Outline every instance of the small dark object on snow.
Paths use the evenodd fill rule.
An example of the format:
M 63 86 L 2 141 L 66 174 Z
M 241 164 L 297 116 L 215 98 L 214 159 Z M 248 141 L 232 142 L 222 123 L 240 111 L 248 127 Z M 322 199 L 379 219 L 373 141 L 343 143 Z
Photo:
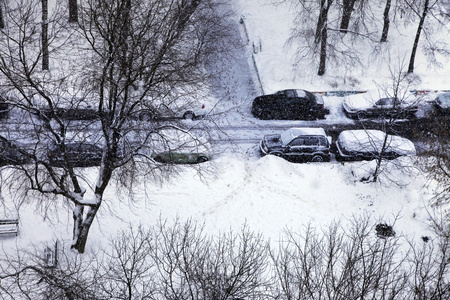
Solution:
M 426 243 L 431 239 L 427 236 L 423 236 L 421 237 L 424 242 Z
M 375 228 L 378 237 L 383 238 L 391 237 L 395 236 L 395 232 L 393 229 L 393 227 L 384 223 L 379 223 L 381 224 L 377 224 Z

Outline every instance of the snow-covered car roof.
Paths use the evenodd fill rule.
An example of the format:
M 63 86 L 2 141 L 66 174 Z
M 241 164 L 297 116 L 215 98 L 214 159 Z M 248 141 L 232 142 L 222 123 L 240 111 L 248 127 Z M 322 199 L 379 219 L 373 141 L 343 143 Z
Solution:
M 380 154 L 386 134 L 382 131 L 378 130 L 348 130 L 340 133 L 338 140 L 341 147 L 350 152 L 379 152 Z M 399 136 L 391 135 L 387 135 L 387 146 L 385 150 L 387 152 L 394 152 L 400 155 L 416 155 L 416 150 L 414 144 L 409 140 Z
M 383 98 L 392 98 L 392 95 L 388 95 L 377 90 L 369 90 L 368 92 L 349 95 L 344 97 L 344 101 L 345 105 L 354 109 L 366 109 L 371 107 L 379 100 Z M 412 93 L 408 92 L 404 95 L 400 95 L 397 97 L 401 100 L 401 104 L 407 106 L 412 104 L 416 101 L 416 97 Z
M 444 108 L 450 108 L 450 92 L 445 92 L 447 93 L 443 93 L 439 94 L 436 98 L 436 101 L 438 101 L 440 106 Z
M 286 145 L 295 138 L 302 135 L 318 135 L 326 137 L 326 134 L 323 128 L 310 128 L 306 127 L 304 128 L 291 128 L 281 133 L 281 140 L 284 145 Z

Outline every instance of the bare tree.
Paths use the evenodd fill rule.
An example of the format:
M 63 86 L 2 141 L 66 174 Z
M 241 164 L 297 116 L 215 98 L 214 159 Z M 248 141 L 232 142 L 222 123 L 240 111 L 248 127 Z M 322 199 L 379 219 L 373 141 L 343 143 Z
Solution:
M 320 44 L 320 56 L 319 54 L 320 59 L 319 64 L 318 75 L 321 76 L 325 74 L 327 54 L 327 49 L 328 27 L 328 15 L 330 8 L 333 3 L 333 0 L 321 0 L 320 5 L 320 11 L 316 29 L 315 40 L 316 44 Z
M 343 0 L 342 13 L 340 28 L 340 30 L 342 33 L 346 33 L 349 27 L 350 22 L 352 13 L 353 12 L 356 1 L 357 0 Z
M 42 0 L 42 69 L 44 70 L 48 70 L 49 68 L 49 59 L 48 38 L 48 1 L 46 0 Z
M 151 250 L 160 283 L 157 296 L 167 299 L 263 299 L 269 284 L 266 277 L 267 258 L 266 245 L 261 235 L 253 233 L 245 225 L 238 234 L 230 233 L 214 237 L 206 235 L 202 226 L 189 221 L 183 224 L 177 221 L 174 225 L 168 225 L 162 222 L 156 227 L 153 236 L 154 243 Z
M 184 106 L 188 105 L 198 97 L 200 91 L 207 91 L 207 76 L 203 63 L 216 47 L 221 32 L 225 34 L 224 22 L 218 12 L 223 12 L 215 1 L 198 1 L 178 0 L 174 2 L 130 0 L 117 1 L 89 0 L 79 4 L 79 26 L 75 29 L 64 22 L 64 13 L 56 6 L 49 19 L 50 73 L 40 71 L 35 67 L 42 55 L 38 41 L 40 20 L 35 15 L 40 0 L 35 0 L 19 5 L 9 12 L 9 19 L 15 21 L 4 33 L 6 37 L 1 43 L 0 70 L 3 82 L 3 91 L 12 95 L 9 103 L 22 118 L 23 122 L 8 122 L 4 139 L 27 138 L 28 147 L 22 153 L 30 158 L 31 164 L 14 167 L 17 181 L 9 181 L 10 188 L 24 190 L 24 196 L 32 191 L 48 199 L 64 199 L 73 212 L 74 224 L 72 248 L 84 253 L 89 230 L 102 204 L 104 192 L 113 180 L 123 187 L 133 187 L 132 182 L 144 176 L 163 179 L 175 168 L 155 163 L 149 152 L 142 151 L 153 147 L 153 141 L 159 137 L 169 140 L 160 131 L 167 128 L 189 132 L 189 128 L 183 129 L 183 124 L 175 121 L 170 124 L 157 122 L 136 122 L 136 116 L 145 111 L 158 114 L 163 108 L 172 112 L 180 110 L 180 105 L 172 105 L 182 98 Z M 85 170 L 78 168 L 79 162 L 70 161 L 70 146 L 74 143 L 99 146 L 102 150 L 100 165 L 94 182 L 88 180 Z M 71 113 L 83 107 L 87 107 L 94 112 L 95 119 L 78 122 L 70 119 Z M 53 144 L 64 158 L 58 165 L 52 164 L 45 155 Z M 89 190 L 90 197 L 84 197 Z
M 415 58 L 421 34 L 424 28 L 425 21 L 428 15 L 430 10 L 439 2 L 437 1 L 424 0 L 423 2 L 420 1 L 416 2 L 412 2 L 406 1 L 406 3 L 417 16 L 419 16 L 419 22 L 416 33 L 411 53 L 408 69 L 408 73 L 414 73 L 414 68 Z M 421 9 L 416 7 L 418 6 L 422 6 Z
M 414 115 L 405 114 L 408 110 L 408 108 L 417 107 L 420 97 L 414 98 L 413 97 L 409 90 L 411 84 L 415 79 L 414 75 L 410 77 L 408 73 L 402 72 L 403 66 L 401 61 L 398 68 L 390 67 L 390 72 L 391 76 L 388 84 L 383 84 L 379 85 L 380 95 L 392 99 L 392 106 L 389 114 L 380 114 L 379 125 L 381 125 L 380 129 L 385 133 L 380 146 L 379 140 L 374 139 L 372 147 L 376 149 L 375 156 L 376 165 L 370 177 L 371 181 L 376 182 L 379 178 L 379 176 L 382 171 L 382 165 L 384 160 L 391 158 L 392 154 L 389 150 L 392 142 L 394 144 L 394 140 L 390 134 L 399 135 L 397 123 L 399 119 L 411 118 L 415 119 Z M 395 166 L 404 171 L 410 173 L 408 165 L 404 165 L 400 162 L 397 164 L 394 162 L 390 164 L 391 168 Z M 396 181 L 395 176 L 388 179 L 392 182 Z M 393 145 L 391 146 L 398 147 L 399 145 Z M 405 126 L 400 123 L 400 127 Z
M 332 61 L 335 66 L 361 63 L 359 53 L 355 53 L 355 48 L 350 46 L 354 39 L 358 34 L 353 34 L 345 36 L 338 34 L 340 30 L 336 29 L 339 25 L 335 19 L 328 16 L 338 9 L 336 2 L 325 0 L 317 2 L 299 1 L 290 1 L 297 13 L 291 35 L 288 40 L 288 45 L 297 47 L 295 57 L 295 64 L 302 65 L 302 61 L 308 61 L 308 66 L 300 66 L 299 69 L 310 68 L 311 61 L 317 64 L 317 73 L 320 77 L 325 74 L 328 63 Z M 354 26 L 357 27 L 359 23 L 359 18 Z M 344 38 L 352 41 L 343 41 Z
M 383 24 L 382 35 L 380 41 L 381 42 L 386 42 L 387 40 L 389 30 L 390 22 L 390 17 L 389 17 L 391 6 L 391 0 L 386 0 L 385 8 L 383 14 Z
M 44 254 L 43 247 L 35 247 L 27 250 L 21 249 L 17 249 L 16 253 L 5 253 L 0 263 L 1 267 L 0 272 L 0 294 L 3 299 L 57 299 L 78 300 L 99 299 L 91 272 L 97 265 L 95 261 L 95 256 L 86 257 L 67 255 L 63 252 L 60 253 L 59 261 L 57 265 L 50 264 Z
M 0 29 L 4 29 L 5 27 L 5 23 L 3 13 L 3 2 L 0 2 Z
M 435 195 L 433 201 L 435 206 L 439 207 L 450 202 L 450 134 L 449 130 L 450 122 L 449 117 L 435 110 L 426 121 L 425 132 L 418 132 L 416 133 L 419 139 L 424 146 L 424 154 L 418 161 L 418 166 L 427 174 L 431 184 L 434 182 L 438 183 L 434 188 Z
M 402 268 L 404 258 L 396 256 L 400 246 L 399 239 L 395 237 L 389 238 L 376 238 L 369 217 L 365 216 L 358 218 L 354 217 L 347 231 L 341 224 L 332 224 L 320 233 L 310 226 L 306 227 L 303 233 L 286 232 L 286 239 L 281 242 L 278 250 L 272 250 L 271 255 L 280 286 L 279 287 L 280 299 L 324 299 L 389 298 L 394 297 L 406 288 L 407 276 Z
M 156 293 L 156 279 L 155 275 L 156 271 L 151 255 L 151 250 L 157 241 L 153 241 L 149 231 L 139 227 L 135 230 L 130 226 L 129 230 L 124 230 L 111 240 L 111 249 L 106 248 L 102 250 L 101 260 L 99 264 L 96 281 L 99 292 L 105 299 L 154 299 L 153 294 Z
M 308 225 L 301 231 L 286 230 L 279 244 L 269 248 L 262 236 L 251 231 L 245 225 L 239 232 L 216 235 L 205 234 L 204 227 L 191 221 L 181 222 L 177 220 L 169 225 L 169 220 L 160 220 L 158 224 L 147 230 L 141 227 L 123 230 L 99 251 L 79 255 L 75 253 L 59 252 L 58 262 L 49 260 L 43 247 L 20 249 L 13 253 L 9 252 L 0 258 L 0 293 L 4 299 L 188 299 L 196 300 L 239 299 L 447 299 L 449 295 L 449 256 L 450 247 L 447 220 L 434 218 L 435 235 L 424 236 L 413 242 L 403 237 L 400 232 L 395 232 L 397 217 L 377 219 L 365 214 L 360 216 L 353 216 L 346 225 L 334 222 L 320 230 Z

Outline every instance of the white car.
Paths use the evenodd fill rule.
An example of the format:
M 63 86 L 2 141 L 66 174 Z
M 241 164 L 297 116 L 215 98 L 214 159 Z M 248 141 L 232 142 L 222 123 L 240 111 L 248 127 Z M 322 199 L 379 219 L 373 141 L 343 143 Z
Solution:
M 142 103 L 139 108 L 135 111 L 135 115 L 141 120 L 149 121 L 154 120 L 186 119 L 193 120 L 201 119 L 208 115 L 213 110 L 216 105 L 217 100 L 210 96 L 205 92 L 200 95 L 196 94 L 193 96 L 188 95 L 163 97 L 159 96 L 152 100 Z
M 436 112 L 439 114 L 446 115 L 450 115 L 450 92 L 444 92 L 446 93 L 442 93 L 437 96 L 434 102 Z
M 336 142 L 337 151 L 336 158 L 338 160 L 370 160 L 378 158 L 381 156 L 385 159 L 394 159 L 400 156 L 411 156 L 416 155 L 416 150 L 414 144 L 409 140 L 403 137 L 393 135 L 389 135 L 379 130 L 348 130 L 340 133 L 340 134 Z
M 381 117 L 392 117 L 397 119 L 406 118 L 414 118 L 417 111 L 418 111 L 417 98 L 411 93 L 407 93 L 404 98 L 389 96 L 383 96 L 377 91 L 369 91 L 365 93 L 349 95 L 344 98 L 343 105 L 343 111 L 348 117 L 356 119 L 361 119 Z

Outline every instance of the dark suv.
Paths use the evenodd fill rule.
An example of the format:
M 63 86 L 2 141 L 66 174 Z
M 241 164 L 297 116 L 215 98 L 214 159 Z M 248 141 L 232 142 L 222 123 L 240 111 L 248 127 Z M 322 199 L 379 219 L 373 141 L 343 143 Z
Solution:
M 94 144 L 87 143 L 83 142 L 75 142 L 73 143 L 69 143 L 64 145 L 64 151 L 62 145 L 52 145 L 49 149 L 47 153 L 50 165 L 60 167 L 65 166 L 65 156 L 68 164 L 73 167 L 84 167 L 99 166 L 101 162 L 102 156 L 102 148 Z
M 324 108 L 324 102 L 322 96 L 314 94 L 308 91 L 299 89 L 288 89 L 279 91 L 273 94 L 258 96 L 260 97 L 255 98 L 252 104 L 252 113 L 256 118 L 265 119 L 301 119 L 314 120 L 320 117 L 322 120 L 329 111 Z
M 330 161 L 330 138 L 326 136 L 326 134 L 323 128 L 291 128 L 280 134 L 265 135 L 260 144 L 260 150 L 262 155 L 270 154 L 282 157 L 290 161 L 294 161 L 305 162 L 305 161 L 318 162 Z

